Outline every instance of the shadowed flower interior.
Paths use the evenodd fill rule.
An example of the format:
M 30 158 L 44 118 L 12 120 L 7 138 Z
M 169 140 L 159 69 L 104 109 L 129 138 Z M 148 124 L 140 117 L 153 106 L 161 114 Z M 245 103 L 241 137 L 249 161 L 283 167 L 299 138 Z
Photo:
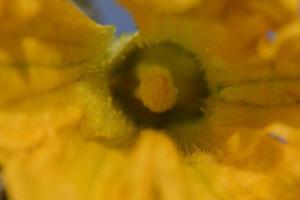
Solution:
M 121 57 L 126 57 L 118 60 L 111 65 L 113 69 L 110 76 L 112 94 L 117 105 L 116 106 L 121 108 L 140 128 L 160 128 L 164 129 L 173 124 L 179 124 L 188 121 L 198 120 L 204 117 L 204 108 L 209 91 L 203 70 L 201 68 L 201 63 L 190 53 L 177 46 L 170 43 L 163 43 L 141 48 L 136 47 L 128 52 L 122 53 Z

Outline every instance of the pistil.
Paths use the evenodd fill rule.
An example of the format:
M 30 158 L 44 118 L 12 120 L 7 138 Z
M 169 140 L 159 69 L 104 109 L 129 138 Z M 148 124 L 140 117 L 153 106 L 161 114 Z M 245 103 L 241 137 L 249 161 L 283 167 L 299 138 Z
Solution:
M 172 109 L 176 103 L 178 90 L 175 85 L 171 74 L 169 70 L 165 67 L 159 65 L 143 66 L 145 65 L 137 67 L 137 75 L 139 83 L 138 87 L 135 92 L 136 97 L 141 100 L 144 106 L 148 108 L 151 112 L 158 113 L 162 113 Z

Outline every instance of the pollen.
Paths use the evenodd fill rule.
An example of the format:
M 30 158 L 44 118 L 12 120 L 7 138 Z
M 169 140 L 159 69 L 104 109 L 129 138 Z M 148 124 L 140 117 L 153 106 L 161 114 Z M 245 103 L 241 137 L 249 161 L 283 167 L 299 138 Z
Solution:
M 157 65 L 151 66 L 143 66 L 139 67 L 137 73 L 139 84 L 135 92 L 136 97 L 141 100 L 144 106 L 148 108 L 151 112 L 158 113 L 162 113 L 172 109 L 176 103 L 178 90 L 175 85 L 171 74 L 167 68 Z

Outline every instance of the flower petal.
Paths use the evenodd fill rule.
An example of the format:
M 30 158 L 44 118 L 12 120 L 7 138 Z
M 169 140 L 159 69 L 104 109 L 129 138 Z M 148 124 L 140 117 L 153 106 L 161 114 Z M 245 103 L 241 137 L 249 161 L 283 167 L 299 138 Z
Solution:
M 28 0 L 24 1 L 18 0 L 9 1 L 1 0 L 0 35 L 0 88 L 2 92 L 0 100 L 0 106 L 13 99 L 22 97 L 47 91 L 74 80 L 80 74 L 98 67 L 105 55 L 107 43 L 111 33 L 111 28 L 101 26 L 92 21 L 67 0 Z
M 76 93 L 78 78 L 89 72 L 98 70 L 106 58 L 108 53 L 107 47 L 111 38 L 112 28 L 98 25 L 87 17 L 68 0 L 14 0 L 10 1 L 0 0 L 0 72 L 0 133 L 1 159 L 9 157 L 13 152 L 28 149 L 38 144 L 50 135 L 70 126 L 76 126 L 81 117 L 82 107 Z

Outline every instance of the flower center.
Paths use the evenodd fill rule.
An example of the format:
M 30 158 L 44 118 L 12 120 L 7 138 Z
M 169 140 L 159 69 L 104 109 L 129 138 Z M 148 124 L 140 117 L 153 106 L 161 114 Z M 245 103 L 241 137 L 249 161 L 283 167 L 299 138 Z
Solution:
M 171 125 L 199 119 L 203 117 L 203 108 L 206 100 L 209 94 L 207 84 L 202 71 L 201 66 L 194 56 L 176 45 L 168 43 L 162 43 L 157 45 L 145 48 L 138 48 L 130 52 L 123 57 L 127 58 L 114 63 L 113 70 L 110 75 L 110 85 L 111 91 L 115 104 L 131 119 L 140 127 L 145 128 L 165 128 Z
M 172 109 L 176 103 L 177 97 L 177 93 L 178 89 L 175 87 L 173 79 L 168 69 L 157 65 L 151 66 L 144 66 L 140 67 L 137 75 L 139 81 L 139 85 L 135 93 L 137 98 L 141 100 L 144 106 L 148 108 L 151 112 L 158 113 L 162 113 Z

